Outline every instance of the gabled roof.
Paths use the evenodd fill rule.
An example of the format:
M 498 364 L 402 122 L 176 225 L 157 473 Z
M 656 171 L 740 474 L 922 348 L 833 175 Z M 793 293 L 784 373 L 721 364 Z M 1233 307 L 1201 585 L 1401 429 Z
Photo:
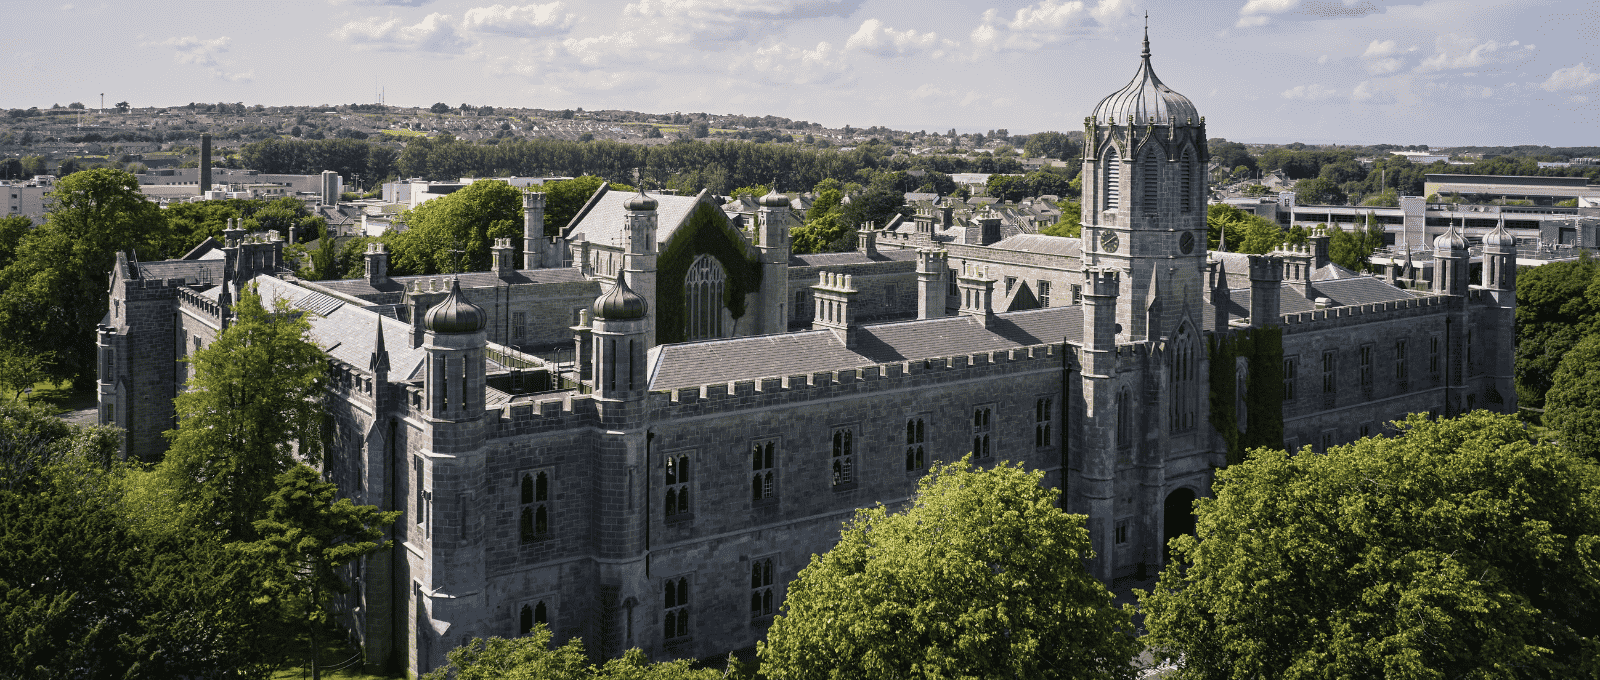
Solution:
M 822 253 L 791 255 L 789 261 L 790 266 L 836 266 L 898 261 L 912 261 L 916 259 L 916 251 L 911 249 L 891 248 L 878 251 L 875 256 L 869 256 L 860 251 L 852 251 L 836 253 Z
M 1017 234 L 993 243 L 989 247 L 995 249 L 1076 257 L 1081 255 L 1082 239 L 1061 237 L 1038 234 Z
M 394 380 L 409 380 L 419 377 L 425 354 L 422 349 L 411 347 L 411 325 L 352 304 L 346 304 L 328 296 L 267 275 L 260 275 L 251 281 L 258 286 L 264 305 L 271 306 L 274 299 L 286 299 L 292 307 L 307 311 L 305 317 L 311 325 L 310 338 L 326 351 L 328 355 L 357 367 L 368 367 L 376 342 L 375 326 L 381 323 L 385 347 L 390 357 L 390 377 Z
M 987 329 L 978 319 L 963 316 L 859 326 L 856 347 L 846 347 L 832 331 L 824 330 L 665 345 L 650 350 L 650 390 L 669 390 L 706 384 L 848 369 L 894 362 L 971 354 L 1059 342 L 1079 343 L 1082 331 L 1082 308 L 1070 306 L 998 314 Z
M 624 205 L 633 193 L 611 191 L 609 183 L 604 183 L 584 207 L 562 231 L 562 237 L 570 241 L 583 241 L 604 246 L 622 246 L 624 234 L 624 222 L 627 212 Z M 658 201 L 657 214 L 657 240 L 661 243 L 669 242 L 678 228 L 684 225 L 697 206 L 703 202 L 716 208 L 708 192 L 704 191 L 693 197 L 653 194 L 649 195 Z

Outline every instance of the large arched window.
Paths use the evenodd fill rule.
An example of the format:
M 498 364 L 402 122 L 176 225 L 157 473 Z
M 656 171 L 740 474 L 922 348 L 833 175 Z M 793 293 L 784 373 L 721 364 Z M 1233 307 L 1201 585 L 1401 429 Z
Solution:
M 1132 447 L 1134 436 L 1134 426 L 1132 410 L 1131 395 L 1125 387 L 1116 394 L 1116 437 L 1118 448 L 1126 450 Z
M 692 263 L 685 281 L 686 337 L 690 340 L 722 337 L 723 302 L 726 274 L 721 264 L 714 257 L 703 253 Z
M 1173 344 L 1169 394 L 1170 406 L 1169 422 L 1171 430 L 1175 432 L 1189 431 L 1195 427 L 1197 418 L 1197 395 L 1198 365 L 1196 342 L 1189 327 L 1186 323 L 1177 333 Z
M 1147 212 L 1154 213 L 1159 209 L 1159 184 L 1160 158 L 1153 146 L 1147 148 L 1140 163 L 1141 168 L 1141 197 L 1142 209 Z
M 1103 154 L 1101 163 L 1103 168 L 1104 184 L 1104 209 L 1111 210 L 1119 207 L 1120 187 L 1120 160 L 1114 146 L 1108 146 Z

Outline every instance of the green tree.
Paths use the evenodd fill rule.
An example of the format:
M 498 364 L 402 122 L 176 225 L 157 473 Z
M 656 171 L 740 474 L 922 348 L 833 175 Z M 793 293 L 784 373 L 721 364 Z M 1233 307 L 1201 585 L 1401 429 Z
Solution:
M 11 393 L 11 399 L 20 399 L 23 391 L 48 377 L 47 366 L 53 353 L 37 354 L 12 344 L 0 342 L 0 388 Z
M 0 270 L 2 270 L 14 261 L 18 248 L 25 237 L 32 232 L 34 226 L 30 217 L 19 215 L 14 216 L 0 217 Z
M 1083 561 L 1092 556 L 1082 516 L 1066 514 L 1056 507 L 1059 490 L 1042 487 L 1043 473 L 1003 463 L 984 471 L 973 468 L 970 456 L 954 464 L 934 466 L 905 510 L 891 514 L 884 506 L 859 510 L 835 547 L 812 560 L 790 587 L 781 612 L 757 648 L 765 676 L 781 680 L 820 678 L 931 677 L 1133 678 L 1132 658 L 1140 647 L 1131 634 L 1130 610 L 1113 607 L 1111 593 L 1085 570 Z
M 437 102 L 429 108 L 430 112 L 437 114 L 445 114 L 451 112 L 451 107 L 443 102 Z
M 276 477 L 277 488 L 267 500 L 267 517 L 253 522 L 261 540 L 241 547 L 243 552 L 271 567 L 272 576 L 265 582 L 266 593 L 285 608 L 284 619 L 304 627 L 309 638 L 312 680 L 320 678 L 317 659 L 321 650 L 316 632 L 335 621 L 329 608 L 331 595 L 349 592 L 338 568 L 360 557 L 391 547 L 393 541 L 383 541 L 383 528 L 398 519 L 400 511 L 383 512 L 373 505 L 357 506 L 348 498 L 335 499 L 337 486 L 323 480 L 317 471 L 301 463 Z
M 1210 250 L 1221 250 L 1221 238 L 1226 235 L 1226 250 L 1230 252 L 1253 253 L 1267 253 L 1280 246 L 1285 238 L 1280 226 L 1270 220 L 1225 204 L 1212 204 L 1207 206 L 1208 246 Z
M 559 235 L 561 229 L 566 227 L 605 181 L 602 177 L 586 175 L 577 178 L 546 183 L 541 188 L 546 198 L 545 221 L 545 235 L 550 236 Z M 612 183 L 609 190 L 631 192 L 636 189 L 628 185 Z
M 1562 360 L 1587 333 L 1592 333 L 1600 308 L 1600 285 L 1594 283 L 1600 275 L 1600 264 L 1583 252 L 1577 260 L 1520 268 L 1517 280 L 1517 330 L 1515 374 L 1519 405 L 1537 408 L 1544 406 L 1546 396 Z
M 1336 182 L 1320 176 L 1297 181 L 1293 187 L 1296 194 L 1296 204 L 1301 205 L 1341 205 L 1347 202 L 1349 198 Z
M 324 392 L 326 356 L 306 336 L 310 324 L 279 299 L 271 312 L 263 307 L 260 295 L 247 288 L 233 308 L 236 318 L 210 345 L 190 355 L 193 374 L 187 389 L 174 400 L 179 427 L 166 433 L 172 445 L 157 470 L 166 485 L 177 492 L 183 514 L 199 525 L 220 530 L 230 541 L 253 541 L 259 537 L 253 523 L 266 514 L 268 496 L 277 488 L 274 479 L 301 459 L 314 462 L 320 458 L 321 400 Z
M 1048 131 L 1030 135 L 1023 147 L 1023 152 L 1026 157 L 1033 158 L 1044 158 L 1067 159 L 1078 155 L 1078 145 L 1065 134 L 1058 132 Z
M 1334 263 L 1351 271 L 1359 272 L 1371 269 L 1370 257 L 1378 248 L 1383 247 L 1385 230 L 1376 220 L 1373 214 L 1369 213 L 1364 227 L 1355 227 L 1350 231 L 1345 231 L 1336 223 L 1327 225 L 1326 229 L 1329 233 L 1329 257 Z
M 403 213 L 402 218 L 408 226 L 407 230 L 391 237 L 391 266 L 397 273 L 421 275 L 489 270 L 491 263 L 490 247 L 495 238 L 521 235 L 522 215 L 521 189 L 497 180 L 481 180 L 473 183 L 447 196 L 429 201 Z M 514 257 L 520 256 L 520 243 Z
M 1594 558 L 1600 541 L 1600 470 L 1591 462 L 1547 443 L 1536 442 L 1514 417 L 1477 411 L 1452 420 L 1432 420 L 1418 413 L 1399 423 L 1399 436 L 1366 438 L 1319 455 L 1257 449 L 1244 462 L 1219 471 L 1214 498 L 1196 502 L 1198 535 L 1173 540 L 1174 562 L 1164 569 L 1154 592 L 1140 595 L 1150 647 L 1179 666 L 1178 678 L 1473 677 L 1592 677 L 1600 660 L 1600 567 Z
M 33 354 L 56 353 L 49 370 L 53 379 L 72 379 L 78 389 L 88 389 L 95 382 L 95 330 L 109 306 L 106 275 L 112 268 L 117 251 L 132 251 L 148 259 L 162 259 L 176 246 L 160 208 L 145 200 L 133 175 L 108 169 L 94 169 L 61 179 L 52 193 L 52 208 L 46 223 L 24 236 L 17 246 L 15 259 L 0 272 L 0 334 Z
M 1562 445 L 1575 453 L 1600 462 L 1600 429 L 1596 428 L 1600 420 L 1600 336 L 1590 334 L 1585 337 L 1566 353 L 1553 377 L 1552 384 L 1545 396 L 1544 424 L 1557 432 Z
M 1040 231 L 1043 235 L 1077 238 L 1081 238 L 1081 215 L 1082 209 L 1079 201 L 1070 199 L 1064 199 L 1056 203 L 1062 213 L 1057 223 Z
M 448 653 L 446 664 L 423 676 L 423 680 L 721 680 L 732 674 L 712 669 L 693 669 L 689 659 L 652 663 L 639 648 L 629 649 L 622 657 L 609 660 L 597 667 L 589 664 L 581 639 L 573 637 L 559 647 L 551 648 L 552 634 L 545 624 L 537 623 L 529 634 L 516 638 L 473 639 Z

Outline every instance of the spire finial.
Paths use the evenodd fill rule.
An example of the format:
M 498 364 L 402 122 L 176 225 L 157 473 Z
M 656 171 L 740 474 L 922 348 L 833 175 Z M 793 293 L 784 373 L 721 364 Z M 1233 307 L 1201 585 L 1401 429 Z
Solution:
M 1145 21 L 1143 45 L 1142 58 L 1148 60 L 1151 55 L 1150 51 L 1148 33 L 1148 10 L 1145 11 Z

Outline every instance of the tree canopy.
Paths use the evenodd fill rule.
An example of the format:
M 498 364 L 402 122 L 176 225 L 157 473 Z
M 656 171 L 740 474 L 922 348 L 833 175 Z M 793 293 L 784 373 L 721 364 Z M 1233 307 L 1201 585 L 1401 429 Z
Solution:
M 1562 358 L 1546 397 L 1544 423 L 1559 434 L 1561 444 L 1575 453 L 1600 462 L 1600 336 L 1590 334 L 1580 341 Z
M 1140 595 L 1150 647 L 1179 665 L 1179 678 L 1472 677 L 1592 677 L 1600 660 L 1600 561 L 1600 472 L 1592 462 L 1548 443 L 1535 441 L 1514 417 L 1477 411 L 1452 420 L 1432 420 L 1418 413 L 1399 423 L 1397 436 L 1366 438 L 1320 455 L 1257 449 L 1243 462 L 1218 471 L 1214 498 L 1196 501 L 1197 535 L 1173 540 L 1174 562 L 1163 571 L 1154 592 Z
M 1003 463 L 986 470 L 975 469 L 969 457 L 953 464 L 935 465 L 905 509 L 896 513 L 883 506 L 859 510 L 832 550 L 813 558 L 790 585 L 781 610 L 758 649 L 764 675 L 779 680 L 823 678 L 927 677 L 1131 678 L 1138 644 L 1132 636 L 1130 610 L 1113 607 L 1111 593 L 1087 572 L 1082 562 L 1092 555 L 1082 516 L 1065 514 L 1056 505 L 1060 490 L 1041 487 L 1043 473 Z
M 1209 250 L 1221 250 L 1223 236 L 1226 235 L 1226 251 L 1245 253 L 1268 253 L 1283 244 L 1285 236 L 1283 229 L 1276 223 L 1256 215 L 1225 204 L 1212 204 L 1207 206 L 1208 246 Z
M 1373 252 L 1384 246 L 1386 230 L 1379 224 L 1373 214 L 1369 213 L 1364 226 L 1353 225 L 1352 231 L 1345 231 L 1336 223 L 1327 225 L 1329 236 L 1329 259 L 1345 269 L 1358 272 L 1371 270 L 1370 259 Z
M 551 648 L 553 635 L 544 623 L 537 623 L 527 635 L 510 639 L 494 637 L 486 639 L 475 638 L 448 653 L 447 663 L 422 676 L 423 680 L 722 680 L 742 677 L 731 664 L 727 671 L 706 668 L 694 669 L 688 659 L 651 663 L 639 648 L 629 649 L 622 657 L 609 660 L 598 666 L 590 664 L 581 639 L 573 637 L 559 647 Z
M 1537 408 L 1545 405 L 1546 394 L 1563 359 L 1584 336 L 1596 332 L 1595 324 L 1600 318 L 1600 265 L 1584 252 L 1577 260 L 1520 268 L 1518 272 L 1516 317 L 1517 331 L 1515 374 L 1519 405 Z

